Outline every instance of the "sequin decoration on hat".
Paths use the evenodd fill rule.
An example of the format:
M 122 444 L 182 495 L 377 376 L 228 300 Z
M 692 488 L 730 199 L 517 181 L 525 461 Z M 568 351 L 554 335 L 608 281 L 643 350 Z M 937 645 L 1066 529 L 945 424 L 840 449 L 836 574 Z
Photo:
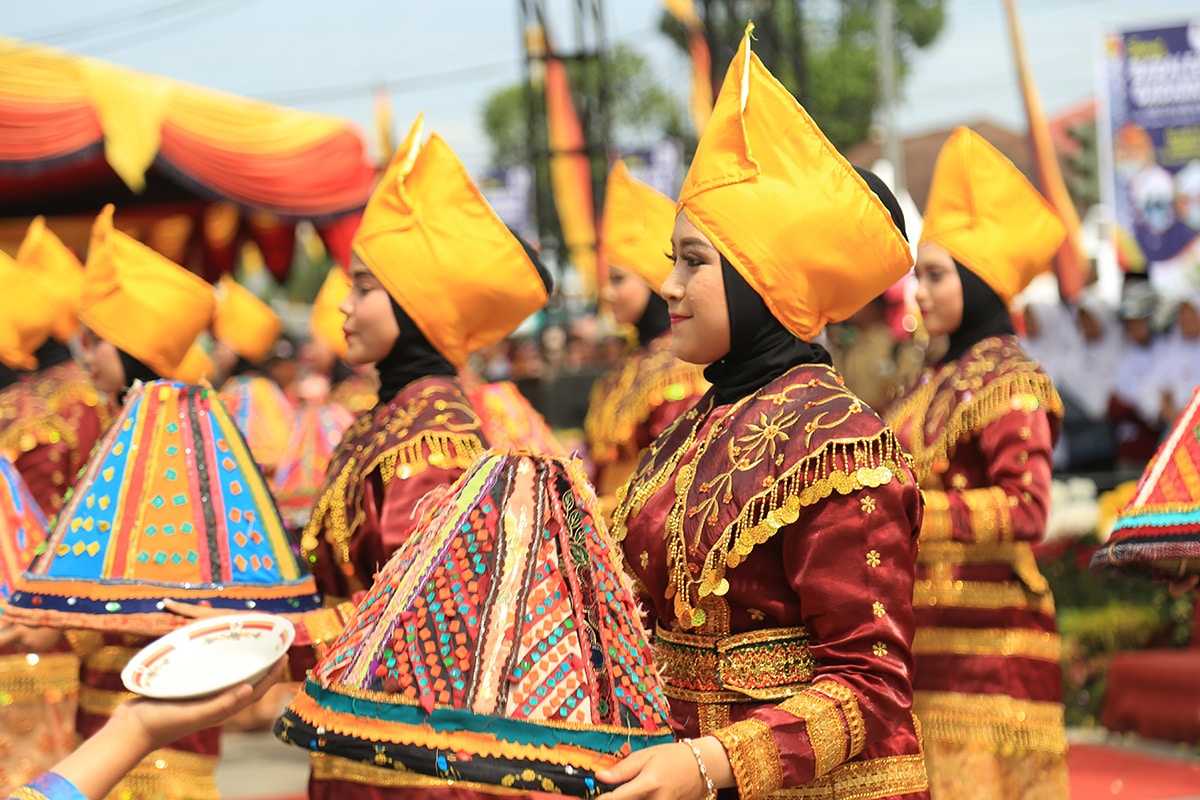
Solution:
M 309 749 L 417 775 L 529 790 L 591 796 L 603 790 L 592 774 L 635 750 L 671 741 L 667 703 L 651 660 L 650 646 L 617 554 L 596 513 L 598 504 L 578 466 L 570 460 L 490 453 L 476 460 L 378 575 L 375 584 L 275 727 L 280 739 Z
M 159 635 L 188 621 L 162 609 L 162 598 L 209 603 L 217 609 L 253 609 L 274 613 L 306 611 L 321 606 L 314 581 L 298 560 L 272 500 L 242 438 L 214 390 L 170 381 L 157 381 L 132 387 L 123 409 L 96 448 L 46 542 L 46 549 L 14 585 L 6 615 L 18 622 L 61 628 L 82 628 Z
M 46 539 L 46 520 L 16 468 L 8 458 L 0 454 L 0 600 L 7 600 L 11 592 L 11 588 L 23 569 L 31 563 L 39 546 Z
M 500 381 L 474 386 L 467 391 L 469 401 L 478 414 L 485 437 L 492 448 L 501 452 L 517 452 L 566 457 L 568 453 L 557 440 L 545 420 L 511 381 Z
M 1109 541 L 1093 555 L 1092 568 L 1116 568 L 1131 572 L 1173 572 L 1178 575 L 1188 572 L 1200 572 L 1200 388 L 1198 388 L 1143 474 L 1129 503 L 1120 511 Z
M 229 379 L 221 386 L 220 397 L 246 441 L 254 460 L 265 473 L 271 474 L 279 464 L 288 441 L 295 416 L 295 410 L 276 382 L 262 375 L 242 374 Z
M 306 523 L 318 492 L 323 484 L 327 466 L 345 431 L 354 419 L 354 415 L 339 403 L 305 404 L 297 414 L 294 426 L 270 483 L 273 494 L 284 518 L 290 522 Z

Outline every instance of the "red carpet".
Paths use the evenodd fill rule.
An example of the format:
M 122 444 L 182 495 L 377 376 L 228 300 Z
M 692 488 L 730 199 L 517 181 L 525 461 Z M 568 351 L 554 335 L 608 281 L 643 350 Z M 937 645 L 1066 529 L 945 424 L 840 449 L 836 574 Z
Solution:
M 1071 745 L 1069 760 L 1071 792 L 1071 800 L 1090 800 L 1102 798 L 1119 798 L 1123 800 L 1159 800 L 1183 798 L 1200 798 L 1200 757 L 1189 760 L 1158 757 L 1129 749 L 1100 745 Z

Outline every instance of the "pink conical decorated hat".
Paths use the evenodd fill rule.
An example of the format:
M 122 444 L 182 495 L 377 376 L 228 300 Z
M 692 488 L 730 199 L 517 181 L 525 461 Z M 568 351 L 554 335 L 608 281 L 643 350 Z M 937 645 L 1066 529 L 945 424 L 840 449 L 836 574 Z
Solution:
M 1187 572 L 1200 572 L 1200 388 L 1197 388 L 1166 439 L 1147 466 L 1129 503 L 1120 513 L 1108 542 L 1093 557 L 1092 566 L 1121 568 L 1130 571 L 1170 571 L 1180 575 Z
M 592 775 L 634 749 L 671 741 L 667 703 L 651 660 L 650 646 L 614 546 L 599 520 L 596 500 L 575 462 L 562 459 L 490 453 L 481 457 L 456 483 L 378 575 L 374 586 L 275 727 L 281 739 L 307 748 L 423 776 L 587 796 L 602 791 Z

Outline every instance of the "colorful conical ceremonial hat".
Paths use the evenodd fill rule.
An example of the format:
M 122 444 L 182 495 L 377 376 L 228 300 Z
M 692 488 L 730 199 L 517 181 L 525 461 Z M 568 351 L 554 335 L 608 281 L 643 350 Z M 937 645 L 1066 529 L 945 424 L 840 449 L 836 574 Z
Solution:
M 16 468 L 8 458 L 0 454 L 0 600 L 6 600 L 11 593 L 13 585 L 22 572 L 33 560 L 37 548 L 46 539 L 46 520 Z
M 58 518 L 44 551 L 16 583 L 6 614 L 18 621 L 54 627 L 126 631 L 157 636 L 187 621 L 161 609 L 164 597 L 230 609 L 253 609 L 275 613 L 305 611 L 321 606 L 314 581 L 295 556 L 276 508 L 242 438 L 214 390 L 170 381 L 156 381 L 130 389 L 123 409 L 99 444 Z
M 380 766 L 447 779 L 588 796 L 600 791 L 592 774 L 634 750 L 671 741 L 667 703 L 651 660 L 650 646 L 614 545 L 598 520 L 596 500 L 577 465 L 569 460 L 490 453 L 478 459 L 377 576 L 373 587 L 275 728 L 284 742 Z
M 289 438 L 295 415 L 294 408 L 275 381 L 262 375 L 242 374 L 230 378 L 221 388 L 221 399 L 244 437 L 257 464 L 266 472 L 272 472 L 280 462 Z
M 1092 557 L 1093 568 L 1111 567 L 1137 571 L 1164 571 L 1177 573 L 1200 572 L 1200 388 L 1198 388 L 1142 476 L 1131 500 L 1119 514 L 1108 542 Z
M 354 415 L 342 405 L 336 403 L 304 404 L 296 415 L 295 423 L 271 481 L 272 492 L 284 517 L 290 521 L 298 515 L 310 511 L 319 489 L 323 485 L 326 468 L 344 433 L 354 419 Z
M 557 440 L 543 417 L 510 380 L 481 384 L 468 389 L 467 394 L 469 401 L 478 414 L 485 437 L 491 448 L 503 452 L 515 452 L 566 457 L 568 453 Z

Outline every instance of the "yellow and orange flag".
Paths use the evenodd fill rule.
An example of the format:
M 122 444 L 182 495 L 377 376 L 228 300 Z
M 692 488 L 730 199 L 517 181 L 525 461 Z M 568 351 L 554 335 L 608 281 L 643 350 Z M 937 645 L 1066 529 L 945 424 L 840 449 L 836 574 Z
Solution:
M 1064 182 L 1039 94 L 1030 69 L 1016 0 L 1004 0 L 1015 59 L 1029 126 L 1029 135 L 1034 158 L 1038 187 L 1059 217 L 1066 231 L 1066 238 L 1055 257 L 1055 270 L 1061 297 L 1068 302 L 1076 299 L 1084 287 L 1086 280 L 1086 262 L 1081 240 L 1080 219 Z

